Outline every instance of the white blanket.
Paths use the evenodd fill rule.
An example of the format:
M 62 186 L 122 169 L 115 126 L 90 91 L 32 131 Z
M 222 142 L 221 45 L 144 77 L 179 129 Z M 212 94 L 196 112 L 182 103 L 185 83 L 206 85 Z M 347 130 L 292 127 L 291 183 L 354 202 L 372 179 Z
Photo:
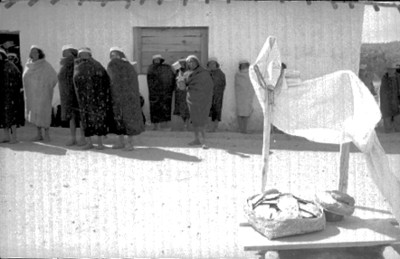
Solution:
M 275 38 L 269 36 L 255 63 L 249 68 L 250 78 L 265 115 L 268 114 L 265 110 L 267 102 L 265 98 L 265 89 L 260 82 L 255 70 L 257 66 L 264 79 L 266 86 L 275 87 L 272 110 L 272 123 L 281 130 L 289 134 L 303 137 L 316 142 L 339 144 L 348 142 L 352 142 L 364 153 L 371 176 L 377 186 L 392 207 L 396 219 L 400 222 L 400 177 L 393 173 L 389 166 L 388 159 L 376 136 L 374 128 L 381 118 L 381 114 L 378 105 L 367 88 L 357 76 L 351 71 L 340 71 L 287 87 L 284 81 L 282 89 L 275 88 L 280 72 L 280 54 Z

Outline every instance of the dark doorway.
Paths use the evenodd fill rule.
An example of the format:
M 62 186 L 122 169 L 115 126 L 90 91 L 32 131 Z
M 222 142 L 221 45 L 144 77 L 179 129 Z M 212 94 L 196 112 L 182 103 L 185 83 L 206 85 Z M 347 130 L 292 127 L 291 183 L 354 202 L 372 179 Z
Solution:
M 12 53 L 16 55 L 17 59 L 15 63 L 22 73 L 22 67 L 20 51 L 20 41 L 19 32 L 17 31 L 1 31 L 0 29 L 0 48 L 1 48 L 5 49 L 8 54 L 12 54 Z

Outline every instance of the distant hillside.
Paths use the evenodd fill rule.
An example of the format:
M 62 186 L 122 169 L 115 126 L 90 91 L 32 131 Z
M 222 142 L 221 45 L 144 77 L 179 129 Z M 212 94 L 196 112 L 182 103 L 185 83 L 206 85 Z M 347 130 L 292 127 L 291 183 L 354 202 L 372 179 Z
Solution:
M 397 61 L 400 65 L 400 41 L 396 41 L 394 42 L 386 43 L 382 43 L 362 44 L 361 49 L 360 60 L 360 64 L 367 64 L 367 69 L 372 72 L 373 72 L 381 79 L 386 71 L 388 65 L 389 65 Z

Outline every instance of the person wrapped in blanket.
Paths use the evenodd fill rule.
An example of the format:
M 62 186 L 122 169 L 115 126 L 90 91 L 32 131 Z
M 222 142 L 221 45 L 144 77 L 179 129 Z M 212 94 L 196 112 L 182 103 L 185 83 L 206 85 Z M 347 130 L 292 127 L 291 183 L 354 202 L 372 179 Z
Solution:
M 173 92 L 175 87 L 175 75 L 170 65 L 164 63 L 164 58 L 159 54 L 152 56 L 152 64 L 149 66 L 147 74 L 147 79 L 149 91 L 150 113 L 151 123 L 154 125 L 153 130 L 160 130 L 160 123 L 166 123 L 171 121 L 172 101 Z
M 50 138 L 49 131 L 51 123 L 52 103 L 54 87 L 57 85 L 57 73 L 48 61 L 46 61 L 44 52 L 40 47 L 33 45 L 30 50 L 29 57 L 23 73 L 23 80 L 25 99 L 25 112 L 26 120 L 36 126 L 37 130 L 37 134 L 31 141 L 42 141 L 49 142 Z M 44 135 L 43 137 L 42 130 L 44 128 Z
M 71 146 L 75 145 L 82 146 L 86 145 L 82 124 L 80 126 L 80 139 L 77 143 L 76 136 L 76 124 L 79 124 L 80 120 L 79 115 L 79 107 L 73 79 L 74 71 L 74 62 L 78 54 L 78 50 L 71 45 L 67 44 L 62 47 L 62 57 L 60 63 L 60 69 L 58 75 L 58 84 L 60 92 L 61 112 L 61 121 L 68 121 L 71 135 L 71 139 L 66 143 L 66 146 Z
M 111 92 L 113 109 L 113 113 L 115 125 L 115 132 L 119 137 L 119 143 L 113 145 L 113 149 L 118 149 L 125 148 L 126 151 L 131 151 L 134 149 L 133 144 L 133 136 L 139 135 L 141 133 L 145 130 L 143 119 L 139 89 L 138 76 L 132 64 L 127 60 L 123 50 L 118 47 L 112 47 L 110 50 L 110 61 L 107 67 L 107 71 L 111 81 Z M 125 145 L 124 136 L 127 135 L 127 142 Z
M 394 131 L 396 132 L 400 132 L 400 72 L 400 68 L 397 62 L 391 64 L 387 67 L 387 71 L 382 78 L 381 82 L 380 91 L 380 108 L 382 115 L 385 133 L 389 133 Z
M 251 115 L 253 111 L 253 101 L 255 94 L 252 84 L 250 80 L 249 72 L 250 62 L 246 60 L 241 60 L 239 63 L 239 69 L 236 73 L 234 82 L 235 88 L 236 106 L 237 116 L 239 128 L 239 132 L 246 134 L 247 132 L 247 128 L 248 120 Z
M 81 48 L 78 52 L 78 57 L 75 61 L 74 68 L 74 74 L 73 78 L 78 101 L 84 134 L 86 138 L 86 144 L 83 148 L 83 150 L 93 149 L 93 146 L 91 137 L 95 135 L 98 137 L 98 142 L 97 149 L 104 149 L 102 137 L 107 135 L 112 129 L 114 123 L 112 113 L 112 107 L 110 87 L 110 80 L 106 70 L 100 63 L 93 58 L 90 48 Z
M 24 107 L 23 95 L 22 76 L 21 72 L 12 61 L 8 60 L 6 51 L 0 48 L 0 128 L 3 128 L 4 132 L 4 137 L 1 141 L 1 143 L 6 143 L 13 144 L 17 143 L 17 127 L 24 125 L 24 111 L 20 107 Z
M 202 67 L 198 58 L 193 55 L 189 55 L 186 60 L 190 73 L 188 77 L 185 81 L 187 92 L 187 102 L 189 109 L 190 115 L 190 119 L 193 127 L 194 133 L 194 140 L 188 144 L 191 146 L 202 146 L 203 149 L 208 149 L 206 142 L 205 129 L 208 119 L 208 117 L 212 102 L 213 90 L 213 81 L 210 74 L 206 69 Z M 202 137 L 202 141 L 200 141 L 200 133 Z
M 218 124 L 221 120 L 223 101 L 224 92 L 226 84 L 226 79 L 225 75 L 220 68 L 220 64 L 216 58 L 210 58 L 208 61 L 207 66 L 213 81 L 214 86 L 213 93 L 212 103 L 210 111 L 209 117 L 211 117 L 211 123 L 210 127 L 208 131 L 210 132 L 214 132 L 218 129 Z

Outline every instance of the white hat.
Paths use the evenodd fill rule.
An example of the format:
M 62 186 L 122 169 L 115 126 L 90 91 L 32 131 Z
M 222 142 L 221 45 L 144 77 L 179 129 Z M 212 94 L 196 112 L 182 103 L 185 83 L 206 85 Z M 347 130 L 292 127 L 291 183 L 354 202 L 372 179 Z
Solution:
M 72 44 L 68 44 L 63 46 L 62 47 L 62 51 L 64 51 L 70 49 L 75 49 Z
M 197 56 L 193 55 L 189 55 L 186 59 L 186 63 L 187 62 L 192 59 L 198 60 L 197 61 L 200 65 L 200 62 Z
M 164 59 L 161 54 L 155 54 L 157 55 L 153 55 L 152 60 L 159 58 L 159 59 L 163 59 L 164 61 Z
M 42 49 L 37 45 L 32 45 L 30 48 L 30 50 L 35 49 Z
M 84 48 L 80 48 L 78 51 L 78 54 L 82 53 L 86 53 L 84 52 L 89 53 L 91 54 L 92 52 L 90 48 L 88 47 L 82 47 Z
M 117 46 L 112 47 L 110 48 L 110 52 L 114 51 L 118 51 L 124 53 L 124 50 L 121 48 Z
M 7 56 L 7 54 L 5 50 L 1 48 L 0 49 L 0 53 L 2 53 Z
M 212 62 L 213 61 L 217 63 L 219 63 L 217 58 L 215 57 L 210 57 L 208 60 L 208 62 Z
M 13 53 L 8 53 L 7 56 L 10 56 L 17 57 L 17 54 Z M 1 53 L 1 49 L 0 51 Z

